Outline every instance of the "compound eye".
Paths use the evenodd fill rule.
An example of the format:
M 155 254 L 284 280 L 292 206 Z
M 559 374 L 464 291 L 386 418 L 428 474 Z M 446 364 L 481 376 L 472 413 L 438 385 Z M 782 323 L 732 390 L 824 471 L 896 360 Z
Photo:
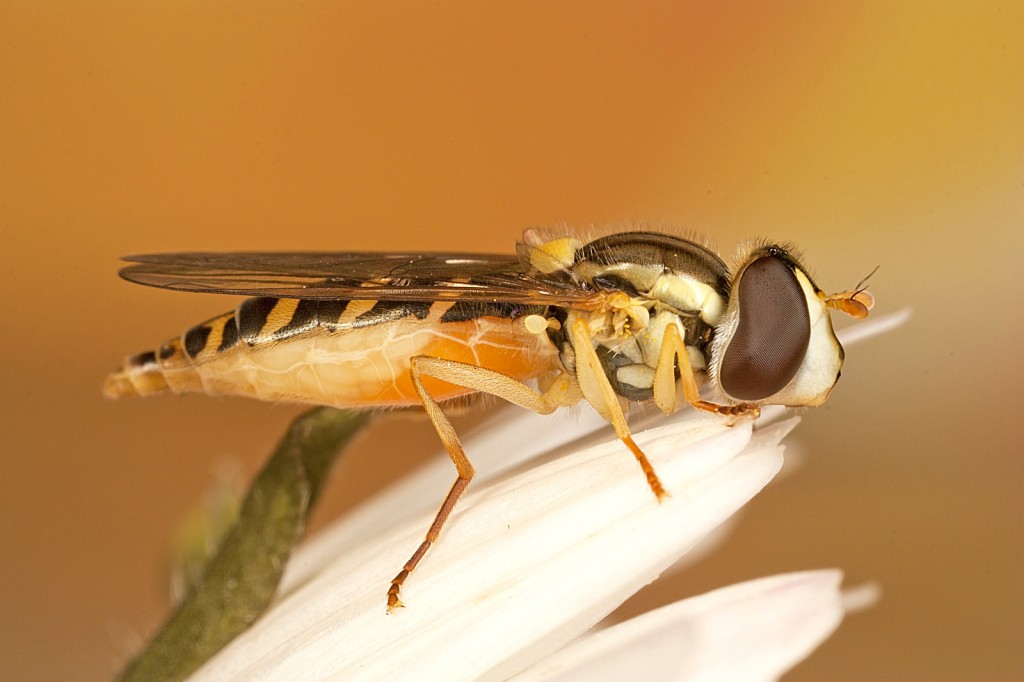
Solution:
M 778 257 L 768 255 L 756 259 L 741 273 L 738 287 L 734 287 L 734 295 L 738 296 L 739 320 L 734 334 L 724 353 L 720 371 L 720 384 L 727 394 L 738 400 L 756 401 L 767 398 L 783 389 L 794 377 L 802 364 L 810 340 L 810 322 L 807 304 L 802 288 L 791 266 Z

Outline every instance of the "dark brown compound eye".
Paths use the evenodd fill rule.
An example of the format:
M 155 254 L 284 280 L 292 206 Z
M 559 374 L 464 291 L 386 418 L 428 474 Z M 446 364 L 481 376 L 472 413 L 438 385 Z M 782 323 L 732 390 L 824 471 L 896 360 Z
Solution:
M 753 261 L 741 274 L 738 289 L 739 319 L 735 333 L 724 353 L 720 370 L 720 384 L 728 395 L 739 400 L 755 401 L 767 398 L 784 388 L 796 374 L 806 354 L 810 337 L 810 324 L 806 298 L 791 266 L 778 257 L 768 254 Z

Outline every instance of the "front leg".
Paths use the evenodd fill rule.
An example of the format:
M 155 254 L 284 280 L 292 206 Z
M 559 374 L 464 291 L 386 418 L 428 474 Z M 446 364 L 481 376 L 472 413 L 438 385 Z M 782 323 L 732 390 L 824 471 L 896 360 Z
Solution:
M 695 376 L 687 354 L 685 344 L 676 325 L 668 325 L 665 329 L 654 381 L 654 401 L 667 416 L 673 414 L 678 408 L 675 371 L 678 366 L 684 397 L 687 403 L 697 409 L 736 418 L 747 416 L 756 418 L 760 413 L 760 407 L 751 403 L 741 403 L 733 405 L 722 405 L 701 399 Z

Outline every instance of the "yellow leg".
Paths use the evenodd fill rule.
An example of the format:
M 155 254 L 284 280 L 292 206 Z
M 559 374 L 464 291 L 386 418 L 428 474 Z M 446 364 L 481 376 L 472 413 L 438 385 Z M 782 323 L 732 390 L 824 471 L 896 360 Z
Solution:
M 438 537 L 443 526 L 475 474 L 474 468 L 465 454 L 458 437 L 449 420 L 422 383 L 422 376 L 428 376 L 461 386 L 497 396 L 517 405 L 541 414 L 549 414 L 560 406 L 576 401 L 569 376 L 558 377 L 549 389 L 542 394 L 514 379 L 495 371 L 461 363 L 432 357 L 419 356 L 412 358 L 410 371 L 413 383 L 429 418 L 436 430 L 457 471 L 457 478 L 444 500 L 421 544 L 391 582 L 387 595 L 387 609 L 389 613 L 403 605 L 399 597 L 401 587 Z
M 750 416 L 756 417 L 760 410 L 756 405 L 749 403 L 741 403 L 734 405 L 722 405 L 701 399 L 695 377 L 687 355 L 685 345 L 678 328 L 672 324 L 666 327 L 662 342 L 658 365 L 656 369 L 654 383 L 654 399 L 659 408 L 668 415 L 673 414 L 678 407 L 678 400 L 675 384 L 675 370 L 678 365 L 685 401 L 696 409 L 733 417 Z
M 577 379 L 584 396 L 604 418 L 611 422 L 619 438 L 632 452 L 643 470 L 649 486 L 659 501 L 668 496 L 648 459 L 632 439 L 619 399 L 607 377 L 591 341 L 587 322 L 579 318 L 572 325 L 573 345 L 576 352 L 576 367 Z

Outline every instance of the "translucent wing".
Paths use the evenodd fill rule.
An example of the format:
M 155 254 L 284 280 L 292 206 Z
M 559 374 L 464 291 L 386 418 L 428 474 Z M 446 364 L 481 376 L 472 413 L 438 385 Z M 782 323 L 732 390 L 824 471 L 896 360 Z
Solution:
M 560 274 L 540 276 L 526 272 L 517 257 L 511 255 L 440 253 L 413 254 L 307 252 L 195 252 L 128 256 L 125 260 L 136 264 L 121 269 L 120 274 L 126 280 L 146 285 L 181 291 L 281 297 L 285 298 L 431 301 L 451 299 L 545 304 L 570 303 L 590 298 L 593 294 Z

